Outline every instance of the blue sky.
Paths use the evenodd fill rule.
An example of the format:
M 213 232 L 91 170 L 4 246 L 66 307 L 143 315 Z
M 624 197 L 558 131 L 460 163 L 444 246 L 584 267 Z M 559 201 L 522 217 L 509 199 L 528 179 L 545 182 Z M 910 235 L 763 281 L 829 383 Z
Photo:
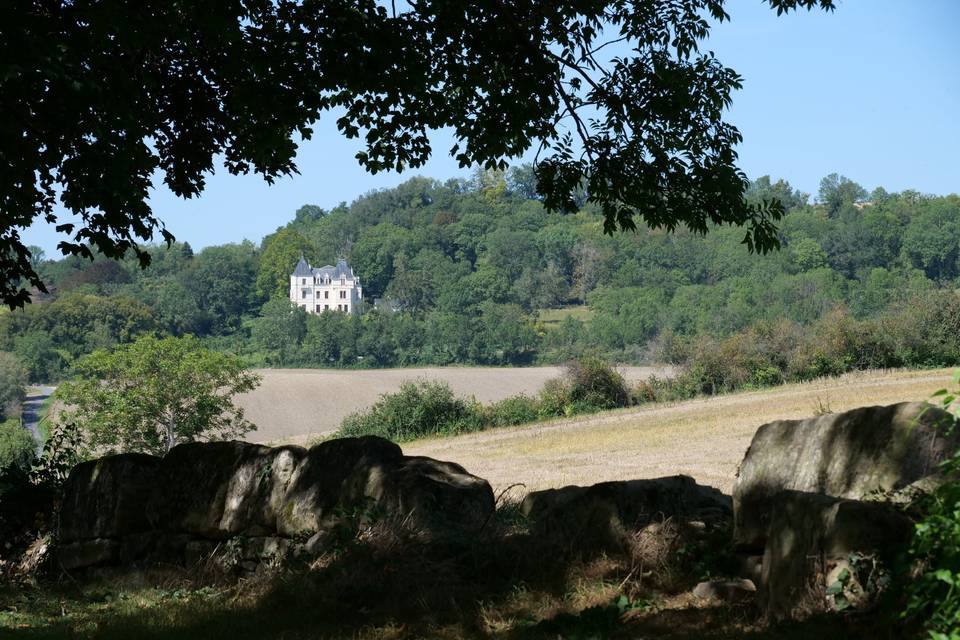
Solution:
M 766 174 L 789 180 L 795 187 L 815 195 L 820 178 L 831 172 L 842 173 L 870 189 L 879 185 L 892 192 L 910 188 L 933 194 L 960 193 L 960 39 L 955 38 L 960 19 L 960 0 L 838 0 L 835 13 L 803 12 L 779 17 L 759 0 L 729 0 L 728 7 L 732 20 L 716 27 L 705 46 L 744 77 L 744 89 L 735 94 L 729 120 L 741 129 L 740 165 L 751 178 Z M 332 116 L 316 124 L 314 139 L 302 145 L 297 160 L 301 173 L 269 186 L 256 176 L 230 176 L 223 168 L 210 178 L 205 192 L 195 200 L 181 201 L 159 185 L 150 199 L 155 212 L 179 240 L 188 241 L 195 248 L 249 239 L 256 242 L 289 220 L 298 207 L 307 203 L 329 208 L 374 189 L 389 187 L 417 174 L 442 179 L 466 174 L 444 153 L 453 143 L 448 133 L 438 132 L 434 138 L 435 157 L 423 168 L 402 174 L 368 175 L 353 160 L 360 146 L 339 136 Z M 51 257 L 59 238 L 52 227 L 41 223 L 24 232 L 26 243 L 40 245 Z

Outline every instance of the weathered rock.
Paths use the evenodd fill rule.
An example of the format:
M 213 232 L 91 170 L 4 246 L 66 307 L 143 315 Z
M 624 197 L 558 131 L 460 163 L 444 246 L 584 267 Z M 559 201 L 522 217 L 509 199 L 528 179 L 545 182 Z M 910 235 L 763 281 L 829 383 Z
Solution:
M 575 547 L 619 548 L 623 546 L 628 536 L 652 523 L 670 518 L 679 518 L 692 521 L 716 522 L 729 518 L 731 513 L 730 498 L 716 489 L 698 484 L 690 477 L 682 475 L 655 479 L 605 482 L 587 487 L 572 486 L 529 493 L 521 505 L 521 512 L 532 520 L 535 533 L 548 539 L 557 540 Z
M 278 533 L 289 536 L 309 535 L 332 527 L 341 522 L 346 514 L 344 508 L 352 510 L 350 514 L 362 518 L 365 510 L 369 510 L 368 485 L 374 484 L 403 458 L 401 447 L 384 439 L 375 437 L 332 439 L 312 447 L 295 470 L 281 508 L 278 523 Z
M 108 537 L 115 537 L 140 533 L 150 529 L 144 506 L 150 493 L 156 485 L 157 472 L 161 462 L 159 458 L 144 454 L 121 454 L 108 456 L 79 464 L 71 472 L 65 484 L 63 501 L 60 512 L 59 540 L 64 543 Z
M 739 575 L 745 576 L 756 584 L 760 583 L 762 575 L 762 564 L 763 558 L 762 554 L 758 555 L 754 554 L 738 554 L 737 561 L 738 571 Z
M 328 441 L 311 448 L 295 472 L 278 519 L 278 532 L 288 536 L 313 534 L 341 525 L 359 524 L 383 516 L 397 517 L 411 525 L 432 533 L 477 529 L 491 516 L 495 507 L 492 490 L 486 481 L 468 473 L 459 465 L 427 458 L 405 457 L 398 446 L 382 438 L 362 437 Z
M 55 557 L 57 567 L 67 571 L 97 565 L 116 564 L 120 559 L 120 542 L 111 539 L 99 538 L 78 541 L 59 545 L 56 550 Z
M 754 597 L 757 590 L 754 582 L 748 579 L 717 581 L 707 581 L 698 583 L 692 592 L 693 596 L 700 599 L 727 602 L 739 602 Z
M 321 531 L 314 534 L 302 545 L 302 549 L 306 554 L 315 556 L 325 551 L 330 547 L 333 537 L 329 531 Z
M 902 403 L 889 406 L 866 407 L 847 412 L 803 420 L 771 422 L 758 429 L 741 465 L 734 488 L 734 543 L 742 548 L 763 549 L 775 497 L 781 490 L 791 490 L 859 500 L 876 491 L 896 491 L 937 473 L 939 463 L 960 447 L 960 431 L 947 435 L 941 427 L 953 420 L 948 413 L 924 403 Z
M 869 573 L 889 564 L 891 558 L 908 544 L 912 533 L 912 522 L 889 504 L 842 499 L 822 495 L 785 490 L 775 496 L 763 563 L 760 591 L 761 606 L 772 619 L 788 618 L 797 614 L 830 608 L 831 602 L 826 593 L 844 567 L 852 569 L 845 588 L 847 600 L 856 605 L 864 606 L 872 599 L 866 584 L 871 582 Z M 860 559 L 861 567 L 850 567 L 851 557 Z
M 290 552 L 294 544 L 288 539 L 275 536 L 265 536 L 261 537 L 243 538 L 241 546 L 241 557 L 246 560 L 267 561 L 282 561 Z
M 152 494 L 148 510 L 154 525 L 167 531 L 187 533 L 219 540 L 234 535 L 270 535 L 276 532 L 278 511 L 298 463 L 306 454 L 301 447 L 270 447 L 235 441 L 231 442 L 187 443 L 173 448 L 163 459 L 158 476 L 157 490 Z
M 375 478 L 368 486 L 368 492 L 374 499 L 376 505 L 388 513 L 403 517 L 413 527 L 435 532 L 447 529 L 459 532 L 473 532 L 482 528 L 495 511 L 495 500 L 492 489 L 486 480 L 470 474 L 460 465 L 424 457 L 404 457 L 402 461 L 387 474 Z
M 184 565 L 189 568 L 196 567 L 203 564 L 209 560 L 217 549 L 217 543 L 207 540 L 192 540 L 184 546 Z
M 382 517 L 394 518 L 431 535 L 478 530 L 494 512 L 494 497 L 489 484 L 455 464 L 425 458 L 404 456 L 398 446 L 379 437 L 336 439 L 306 450 L 298 447 L 270 447 L 240 442 L 187 443 L 173 448 L 163 459 L 138 455 L 112 456 L 78 466 L 71 474 L 63 508 L 60 541 L 63 545 L 65 562 L 72 568 L 118 562 L 122 564 L 161 562 L 194 564 L 211 555 L 235 555 L 239 561 L 265 561 L 305 551 L 305 537 L 317 533 L 309 547 L 316 552 L 329 544 L 337 526 L 355 527 Z M 69 544 L 84 541 L 97 541 L 87 546 Z

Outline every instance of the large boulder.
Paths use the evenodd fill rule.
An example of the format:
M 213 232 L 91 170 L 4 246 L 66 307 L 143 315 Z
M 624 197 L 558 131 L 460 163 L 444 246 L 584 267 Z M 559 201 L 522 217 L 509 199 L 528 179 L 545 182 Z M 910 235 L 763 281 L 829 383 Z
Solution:
M 740 468 L 733 490 L 734 520 L 734 543 L 743 549 L 763 549 L 776 497 L 783 489 L 858 500 L 877 492 L 887 492 L 900 490 L 937 474 L 939 463 L 954 453 L 960 444 L 960 431 L 950 432 L 942 428 L 952 422 L 952 415 L 925 403 L 902 403 L 889 406 L 866 407 L 804 420 L 777 421 L 762 426 L 756 432 Z
M 162 459 L 146 454 L 120 454 L 108 456 L 79 464 L 71 471 L 65 484 L 59 524 L 59 540 L 64 543 L 122 536 L 145 532 L 151 528 L 144 506 L 157 484 L 157 475 Z
M 108 564 L 113 564 L 119 561 L 121 557 L 121 545 L 116 539 L 98 538 L 73 541 L 69 543 L 60 544 L 56 549 L 54 556 L 56 567 L 65 571 L 69 571 L 90 566 Z
M 380 508 L 389 513 L 405 517 L 412 526 L 428 531 L 442 531 L 447 529 L 457 532 L 470 533 L 481 529 L 495 512 L 495 500 L 492 489 L 487 481 L 469 473 L 460 465 L 430 458 L 409 456 L 404 458 L 387 474 L 368 487 L 370 494 Z
M 189 443 L 176 446 L 164 456 L 157 478 L 157 485 L 148 506 L 148 513 L 156 528 L 170 532 L 191 534 L 212 539 L 223 539 L 234 535 L 259 536 L 275 535 L 279 510 L 297 466 L 307 453 L 303 448 L 290 446 L 274 448 L 237 441 L 223 442 Z
M 148 562 L 194 563 L 224 540 L 254 541 L 267 550 L 248 553 L 253 558 L 282 556 L 291 549 L 292 538 L 312 539 L 312 548 L 319 550 L 339 526 L 353 527 L 378 518 L 394 518 L 429 535 L 476 532 L 494 514 L 495 502 L 491 485 L 455 464 L 421 457 L 405 457 L 398 446 L 380 437 L 335 439 L 306 450 L 299 447 L 270 447 L 240 442 L 186 443 L 173 448 L 162 458 L 137 454 L 111 456 L 76 466 L 68 479 L 61 517 L 59 561 L 64 568 L 77 568 L 94 564 Z
M 675 518 L 708 522 L 728 521 L 731 514 L 730 498 L 714 488 L 697 484 L 691 477 L 679 475 L 666 478 L 605 482 L 586 487 L 574 486 L 530 492 L 521 505 L 521 512 L 530 519 L 535 533 L 544 539 L 560 541 L 574 547 L 591 547 L 614 548 L 622 547 L 633 533 L 653 523 Z
M 331 440 L 312 447 L 294 474 L 280 511 L 278 530 L 282 536 L 308 536 L 346 523 L 353 524 L 384 516 L 399 517 L 409 524 L 435 533 L 443 531 L 468 531 L 477 529 L 493 514 L 495 502 L 491 487 L 487 481 L 467 473 L 461 466 L 428 458 L 406 457 L 398 446 L 381 438 L 369 436 Z
M 822 495 L 784 490 L 775 496 L 763 560 L 760 590 L 760 604 L 771 619 L 783 619 L 833 608 L 866 607 L 872 604 L 883 587 L 885 570 L 909 542 L 913 528 L 911 520 L 889 504 L 836 498 Z

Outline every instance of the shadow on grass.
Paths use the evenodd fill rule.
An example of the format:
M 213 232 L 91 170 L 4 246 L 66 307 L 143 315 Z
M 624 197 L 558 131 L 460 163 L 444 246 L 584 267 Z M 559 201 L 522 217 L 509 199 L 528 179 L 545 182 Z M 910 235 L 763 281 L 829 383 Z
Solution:
M 786 640 L 821 637 L 879 640 L 903 637 L 885 616 L 830 616 L 769 628 L 761 626 L 752 604 L 706 608 L 689 600 L 667 605 L 671 593 L 686 593 L 698 577 L 693 574 L 658 585 L 656 572 L 640 566 L 629 552 L 575 550 L 547 545 L 525 533 L 495 533 L 475 539 L 425 543 L 388 529 L 350 543 L 312 567 L 258 575 L 204 587 L 197 575 L 155 572 L 136 575 L 89 577 L 81 583 L 63 583 L 20 595 L 0 593 L 0 636 L 28 640 L 76 638 L 165 640 L 170 638 L 218 640 L 329 638 L 333 639 L 484 638 L 519 640 L 547 638 L 572 640 L 633 638 Z M 5 620 L 3 612 L 34 608 L 33 614 Z

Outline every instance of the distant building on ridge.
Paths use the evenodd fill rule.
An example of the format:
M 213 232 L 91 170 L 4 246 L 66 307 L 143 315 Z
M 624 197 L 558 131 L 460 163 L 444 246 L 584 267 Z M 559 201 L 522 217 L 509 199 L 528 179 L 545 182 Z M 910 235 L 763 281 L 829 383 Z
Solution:
M 359 311 L 359 304 L 362 299 L 362 288 L 359 279 L 344 259 L 338 259 L 336 266 L 325 266 L 313 269 L 302 255 L 290 277 L 290 301 L 311 313 L 322 313 L 326 311 L 336 311 L 348 313 L 355 313 Z

